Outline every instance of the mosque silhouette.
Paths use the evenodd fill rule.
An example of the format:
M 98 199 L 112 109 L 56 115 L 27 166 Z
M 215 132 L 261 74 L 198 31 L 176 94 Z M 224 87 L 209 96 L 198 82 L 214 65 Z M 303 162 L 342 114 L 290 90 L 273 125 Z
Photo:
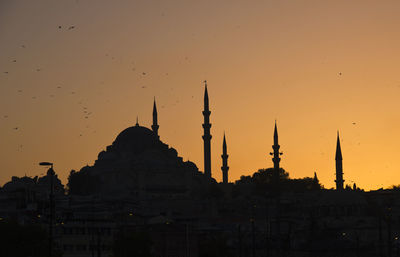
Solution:
M 225 133 L 223 137 L 221 160 L 222 182 L 218 183 L 213 177 L 211 161 L 211 127 L 208 88 L 205 80 L 203 118 L 204 172 L 200 171 L 195 163 L 183 160 L 174 149 L 160 140 L 157 106 L 154 98 L 151 129 L 136 124 L 120 132 L 112 143 L 99 153 L 93 165 L 86 165 L 78 171 L 72 170 L 69 175 L 68 184 L 64 187 L 51 166 L 45 177 L 14 177 L 0 189 L 0 247 L 0 256 L 161 256 L 242 256 L 390 256 L 400 252 L 400 245 L 397 241 L 400 236 L 400 190 L 381 190 L 366 192 L 354 186 L 344 185 L 341 144 L 338 132 L 335 158 L 336 168 L 336 189 L 324 189 L 316 176 L 292 179 L 280 164 L 282 154 L 275 120 L 271 155 L 273 167 L 259 170 L 234 182 L 229 182 L 228 149 Z M 29 237 L 21 237 L 18 231 L 28 234 L 37 233 L 34 241 Z M 25 247 L 18 247 L 20 240 Z M 33 231 L 31 225 L 37 226 Z

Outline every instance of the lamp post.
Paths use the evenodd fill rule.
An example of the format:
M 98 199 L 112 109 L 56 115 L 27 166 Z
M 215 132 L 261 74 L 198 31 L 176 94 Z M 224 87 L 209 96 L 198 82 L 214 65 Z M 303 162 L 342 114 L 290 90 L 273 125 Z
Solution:
M 49 167 L 47 174 L 48 175 L 50 176 L 50 196 L 49 200 L 50 204 L 49 227 L 49 256 L 52 257 L 53 249 L 52 250 L 53 238 L 53 229 L 54 209 L 54 194 L 53 177 L 55 173 L 53 169 L 53 163 L 47 162 L 40 162 L 39 165 Z

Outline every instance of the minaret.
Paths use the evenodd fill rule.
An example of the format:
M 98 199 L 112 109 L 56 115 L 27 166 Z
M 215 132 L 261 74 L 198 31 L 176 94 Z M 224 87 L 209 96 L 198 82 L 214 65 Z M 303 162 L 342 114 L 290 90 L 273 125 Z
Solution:
M 134 126 L 139 126 L 138 117 L 137 115 L 136 121 L 136 125 Z
M 203 113 L 204 119 L 203 127 L 204 131 L 204 135 L 202 136 L 204 143 L 204 172 L 206 176 L 211 178 L 211 151 L 210 144 L 212 136 L 211 137 L 210 131 L 211 125 L 209 121 L 209 117 L 211 113 L 209 109 L 209 103 L 207 87 L 207 83 L 208 82 L 204 81 L 205 85 L 204 102 L 204 109 L 202 113 Z
M 278 143 L 278 138 L 277 125 L 275 120 L 274 137 L 274 143 L 272 147 L 274 152 L 269 154 L 274 156 L 273 157 L 272 160 L 274 164 L 274 169 L 273 178 L 275 182 L 278 182 L 279 180 L 279 172 L 280 168 L 279 164 L 281 159 L 279 156 L 283 154 L 279 152 L 280 146 Z
M 336 190 L 340 191 L 343 190 L 343 183 L 344 185 L 343 175 L 342 156 L 340 142 L 339 135 L 339 131 L 337 134 L 337 143 L 335 161 L 336 159 L 336 181 L 335 179 L 336 185 Z
M 315 172 L 314 171 L 314 176 L 313 180 L 315 181 L 319 181 L 317 177 L 317 173 Z
M 320 189 L 319 180 L 317 176 L 317 174 L 318 173 L 314 172 L 314 177 L 312 181 L 312 189 Z
M 158 137 L 159 137 L 158 132 L 159 127 L 157 119 L 157 111 L 155 98 L 154 97 L 153 112 L 153 125 L 151 126 L 153 131 L 157 136 Z
M 224 132 L 223 143 L 223 154 L 221 155 L 222 159 L 222 165 L 221 169 L 223 174 L 223 184 L 228 184 L 228 172 L 229 168 L 228 163 L 228 157 L 229 155 L 227 153 L 227 146 L 226 141 L 225 134 Z

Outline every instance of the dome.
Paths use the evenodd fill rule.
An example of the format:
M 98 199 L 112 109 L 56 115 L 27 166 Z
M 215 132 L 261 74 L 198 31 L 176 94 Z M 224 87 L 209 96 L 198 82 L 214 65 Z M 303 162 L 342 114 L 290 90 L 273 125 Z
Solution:
M 160 144 L 159 138 L 155 135 L 153 131 L 147 128 L 136 125 L 138 126 L 133 126 L 126 129 L 121 132 L 116 138 L 112 145 L 112 148 L 125 151 L 134 152 L 141 152 L 148 148 L 152 148 Z

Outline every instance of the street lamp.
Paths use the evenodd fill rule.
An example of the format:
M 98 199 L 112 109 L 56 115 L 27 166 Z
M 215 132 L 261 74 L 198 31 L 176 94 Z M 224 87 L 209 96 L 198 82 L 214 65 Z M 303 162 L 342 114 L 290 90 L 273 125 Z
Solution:
M 54 194 L 53 177 L 55 173 L 53 169 L 53 163 L 47 162 L 40 162 L 39 165 L 49 167 L 47 174 L 48 175 L 50 176 L 50 200 L 49 198 L 50 204 L 49 227 L 49 255 L 50 257 L 52 256 L 53 248 L 52 250 L 53 236 L 53 229 L 54 209 Z

